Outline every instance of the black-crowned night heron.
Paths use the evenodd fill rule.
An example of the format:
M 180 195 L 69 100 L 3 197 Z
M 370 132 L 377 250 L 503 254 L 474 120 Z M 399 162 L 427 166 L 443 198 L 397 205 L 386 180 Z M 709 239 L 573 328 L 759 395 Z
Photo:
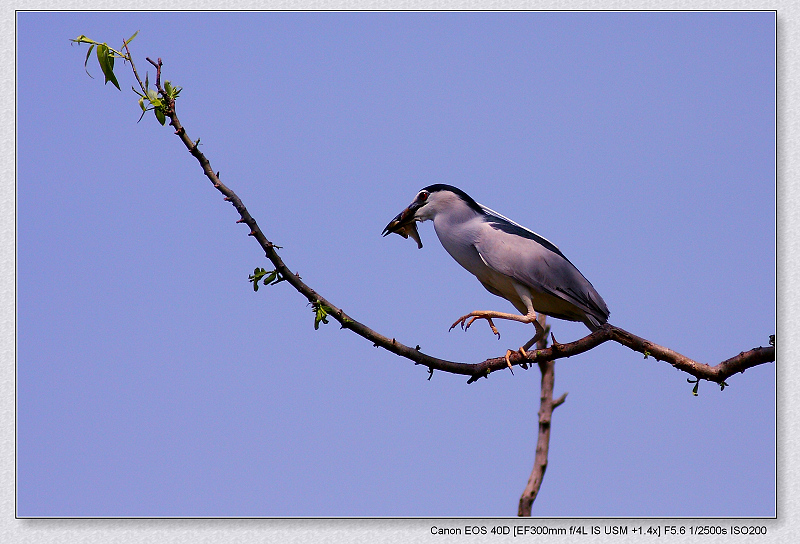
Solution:
M 521 355 L 546 333 L 537 319 L 537 312 L 560 319 L 584 323 L 592 332 L 608 321 L 609 311 L 604 301 L 591 284 L 554 244 L 541 236 L 478 203 L 460 189 L 444 184 L 433 184 L 421 190 L 410 205 L 393 219 L 384 229 L 383 236 L 396 232 L 405 238 L 412 237 L 422 249 L 422 245 L 415 223 L 433 219 L 435 231 L 445 250 L 463 267 L 474 275 L 489 292 L 508 300 L 522 315 L 491 311 L 474 311 L 458 319 L 450 328 L 460 324 L 466 330 L 477 319 L 486 319 L 495 334 L 500 336 L 492 320 L 498 318 L 534 324 L 537 332 L 533 338 L 518 350 Z M 507 350 L 506 361 L 512 351 Z

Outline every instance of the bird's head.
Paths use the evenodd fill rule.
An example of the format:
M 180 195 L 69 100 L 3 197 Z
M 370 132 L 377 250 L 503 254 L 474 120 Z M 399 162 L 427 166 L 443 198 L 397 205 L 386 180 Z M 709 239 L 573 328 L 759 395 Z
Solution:
M 382 233 L 384 237 L 391 233 L 396 233 L 405 238 L 410 237 L 416 241 L 419 249 L 423 247 L 417 230 L 416 223 L 432 219 L 441 211 L 452 207 L 457 204 L 464 204 L 468 207 L 480 211 L 480 206 L 470 197 L 458 188 L 443 184 L 435 184 L 424 188 L 418 192 L 411 204 L 397 215 L 385 228 Z

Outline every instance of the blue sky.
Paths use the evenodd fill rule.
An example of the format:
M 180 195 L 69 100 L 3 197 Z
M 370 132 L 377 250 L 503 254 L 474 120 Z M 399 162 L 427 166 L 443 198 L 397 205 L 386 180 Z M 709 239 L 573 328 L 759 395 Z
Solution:
M 94 60 L 83 70 L 86 48 L 68 44 L 81 33 L 116 46 L 138 29 L 133 49 L 139 71 L 147 70 L 146 56 L 163 58 L 165 78 L 182 87 L 178 115 L 225 182 L 238 193 L 289 266 L 321 294 L 379 332 L 451 361 L 478 362 L 517 347 L 532 335 L 527 326 L 502 322 L 500 342 L 480 322 L 466 333 L 446 330 L 456 318 L 474 309 L 513 310 L 509 303 L 490 294 L 443 251 L 429 222 L 419 226 L 424 246 L 379 232 L 425 184 L 448 183 L 553 241 L 596 287 L 611 309 L 611 323 L 703 362 L 714 363 L 766 342 L 775 329 L 775 27 L 772 13 L 57 13 L 19 13 L 17 21 L 17 514 L 23 516 L 512 516 L 533 464 L 539 389 L 539 370 L 500 372 L 467 387 L 464 377 L 428 372 L 332 325 L 313 329 L 313 314 L 303 298 L 284 283 L 254 293 L 246 277 L 256 266 L 267 266 L 259 248 L 174 135 L 148 115 L 141 122 L 129 72 L 118 66 L 122 93 L 106 84 Z M 556 394 L 570 393 L 554 415 L 548 470 L 532 514 L 539 516 L 772 516 L 775 512 L 775 364 L 763 365 L 731 378 L 725 391 L 704 381 L 696 398 L 682 373 L 617 345 L 607 344 L 556 364 Z M 584 325 L 552 321 L 553 331 L 562 343 L 585 335 Z

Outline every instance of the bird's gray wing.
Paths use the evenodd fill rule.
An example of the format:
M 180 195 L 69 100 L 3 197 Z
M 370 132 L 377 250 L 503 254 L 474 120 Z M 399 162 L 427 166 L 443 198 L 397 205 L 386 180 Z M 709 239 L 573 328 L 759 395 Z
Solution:
M 487 266 L 538 292 L 556 297 L 576 307 L 587 316 L 595 327 L 607 321 L 609 313 L 606 304 L 591 284 L 561 252 L 557 247 L 542 237 L 498 215 L 499 221 L 489 221 L 483 225 L 484 233 L 476 238 L 475 247 Z M 581 321 L 579 314 L 562 317 Z

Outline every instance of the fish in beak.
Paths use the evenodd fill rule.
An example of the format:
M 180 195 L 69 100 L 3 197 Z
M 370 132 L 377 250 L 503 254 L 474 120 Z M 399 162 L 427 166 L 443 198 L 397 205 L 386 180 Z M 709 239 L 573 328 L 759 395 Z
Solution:
M 382 235 L 385 236 L 391 233 L 396 233 L 405 238 L 411 237 L 418 245 L 418 250 L 423 247 L 416 225 L 417 220 L 414 216 L 416 211 L 420 206 L 414 203 L 396 216 L 384 229 Z

